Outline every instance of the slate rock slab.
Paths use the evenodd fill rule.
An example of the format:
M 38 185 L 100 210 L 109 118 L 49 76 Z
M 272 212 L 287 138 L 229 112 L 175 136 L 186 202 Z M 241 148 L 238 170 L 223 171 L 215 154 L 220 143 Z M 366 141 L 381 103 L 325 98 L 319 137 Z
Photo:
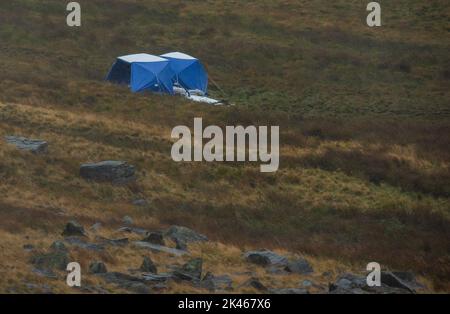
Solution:
M 182 256 L 189 253 L 185 251 L 179 250 L 174 248 L 170 248 L 168 247 L 150 243 L 149 242 L 139 241 L 135 241 L 134 240 L 133 245 L 141 248 L 148 249 L 155 252 L 162 252 L 170 254 L 176 256 Z
M 48 151 L 48 144 L 46 141 L 34 139 L 28 139 L 24 137 L 16 136 L 6 136 L 5 139 L 7 143 L 14 145 L 19 149 L 24 150 L 31 151 L 31 152 L 36 154 L 45 153 Z
M 202 280 L 201 285 L 202 287 L 207 289 L 212 292 L 221 291 L 228 291 L 232 290 L 232 279 L 227 275 L 216 276 L 210 272 L 208 272 L 204 277 Z
M 89 271 L 94 274 L 108 273 L 107 272 L 107 268 L 105 264 L 103 262 L 95 261 L 96 262 L 92 262 L 89 267 Z
M 178 241 L 186 243 L 193 242 L 197 242 L 208 241 L 208 238 L 206 236 L 199 233 L 193 230 L 183 226 L 178 226 L 174 225 L 167 229 L 164 234 L 166 237 L 170 238 L 175 241 L 179 240 Z
M 63 236 L 85 236 L 86 234 L 84 227 L 75 221 L 69 221 L 66 225 L 62 233 Z
M 80 165 L 80 176 L 85 179 L 94 181 L 99 182 L 110 182 L 114 184 L 125 184 L 135 180 L 135 167 L 131 165 L 124 161 L 103 161 L 96 163 L 88 163 Z
M 142 294 L 146 294 L 150 293 L 150 288 L 145 284 L 145 280 L 141 278 L 134 276 L 118 272 L 107 272 L 109 273 L 97 274 L 97 275 L 105 280 L 106 282 L 114 284 L 123 289 L 128 290 L 135 293 Z
M 140 270 L 147 273 L 151 273 L 156 274 L 157 272 L 157 268 L 153 261 L 147 256 L 145 256 L 142 263 L 140 267 Z
M 268 250 L 262 250 L 258 251 L 251 251 L 244 253 L 244 256 L 248 262 L 256 264 L 262 266 L 287 266 L 288 264 L 288 259 L 285 257 Z
M 412 293 L 410 290 L 393 286 L 390 286 L 382 282 L 382 285 L 379 287 L 368 287 L 365 276 L 360 276 L 349 273 L 347 273 L 338 277 L 336 281 L 329 286 L 329 293 L 334 294 L 408 294 Z
M 313 273 L 313 269 L 306 259 L 302 258 L 297 260 L 289 262 L 285 268 L 286 271 L 293 273 L 301 274 L 302 275 L 309 274 Z
M 38 270 L 51 271 L 55 269 L 60 270 L 65 270 L 69 261 L 68 253 L 65 251 L 53 251 L 45 253 L 37 253 L 32 256 L 30 261 Z
M 198 282 L 201 280 L 202 270 L 203 260 L 200 258 L 195 258 L 190 260 L 180 268 L 175 270 L 173 273 L 173 276 L 178 279 L 182 280 Z

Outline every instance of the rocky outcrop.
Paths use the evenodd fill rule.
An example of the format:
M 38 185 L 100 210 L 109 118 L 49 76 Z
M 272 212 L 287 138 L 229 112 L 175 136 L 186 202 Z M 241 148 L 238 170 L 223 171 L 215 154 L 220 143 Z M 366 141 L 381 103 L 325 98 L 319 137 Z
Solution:
M 103 162 L 82 164 L 80 167 L 80 176 L 85 179 L 100 182 L 110 182 L 114 184 L 125 184 L 135 180 L 135 167 L 131 165 L 124 161 L 101 161 Z
M 19 149 L 24 150 L 26 150 L 36 154 L 45 153 L 48 151 L 48 144 L 46 141 L 34 139 L 28 139 L 24 137 L 16 136 L 6 136 L 5 139 L 7 143 L 14 145 Z
M 202 280 L 201 285 L 203 288 L 207 289 L 212 292 L 224 291 L 228 291 L 232 290 L 232 279 L 227 275 L 216 276 L 210 272 L 208 272 L 204 277 Z
M 98 274 L 99 277 L 103 278 L 106 282 L 117 285 L 118 287 L 135 293 L 142 294 L 147 294 L 151 291 L 149 287 L 145 284 L 145 280 L 141 278 L 126 274 L 118 272 L 110 272 L 108 273 Z
M 258 278 L 254 277 L 250 278 L 238 287 L 243 288 L 241 287 L 248 288 L 252 288 L 257 290 L 261 292 L 266 292 L 268 291 L 267 287 L 263 284 L 262 284 Z
M 176 249 L 177 248 L 171 248 L 164 246 L 163 246 L 142 241 L 134 241 L 133 244 L 134 246 L 150 250 L 154 252 L 162 252 L 170 254 L 176 256 L 182 256 L 186 254 L 188 254 L 188 252 Z
M 165 231 L 164 235 L 169 238 L 170 238 L 175 241 L 185 242 L 183 243 L 195 242 L 208 241 L 207 237 L 201 234 L 196 232 L 193 230 L 186 227 L 180 226 L 171 226 L 170 228 Z
M 107 269 L 105 264 L 102 262 L 94 261 L 96 262 L 92 262 L 89 267 L 89 271 L 94 274 L 96 274 L 107 273 Z
M 172 275 L 177 279 L 190 281 L 199 282 L 201 278 L 203 261 L 201 258 L 195 258 L 190 260 L 180 268 L 175 270 Z
M 288 264 L 288 259 L 285 257 L 268 250 L 262 250 L 258 251 L 251 251 L 244 253 L 244 256 L 248 262 L 256 264 L 262 266 L 287 266 Z
M 286 271 L 303 275 L 313 273 L 313 269 L 306 259 L 302 258 L 296 260 L 288 262 L 287 266 L 285 268 Z
M 153 261 L 149 258 L 150 257 L 145 256 L 141 265 L 139 269 L 140 271 L 150 273 L 156 274 L 157 272 L 157 268 Z
M 80 224 L 75 221 L 71 221 L 67 223 L 62 233 L 63 236 L 86 236 L 86 233 L 84 229 Z
M 395 286 L 391 286 L 384 283 L 379 287 L 368 287 L 365 276 L 360 276 L 349 273 L 347 273 L 338 277 L 336 281 L 329 286 L 329 293 L 334 294 L 407 294 L 412 293 L 409 289 L 399 288 Z

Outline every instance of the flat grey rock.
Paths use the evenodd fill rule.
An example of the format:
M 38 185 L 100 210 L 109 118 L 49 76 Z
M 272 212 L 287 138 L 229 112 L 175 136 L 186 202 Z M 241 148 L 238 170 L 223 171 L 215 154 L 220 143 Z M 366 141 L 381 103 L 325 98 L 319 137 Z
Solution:
M 301 258 L 294 261 L 290 261 L 285 268 L 286 271 L 293 273 L 301 274 L 303 275 L 313 273 L 313 269 L 312 267 L 306 259 L 302 258 Z
M 183 226 L 178 226 L 174 225 L 167 229 L 164 233 L 165 236 L 177 241 L 177 240 L 186 243 L 193 242 L 197 242 L 208 241 L 208 238 L 206 236 L 199 233 L 193 230 Z
M 141 235 L 146 235 L 148 232 L 148 230 L 142 228 L 132 227 L 125 226 L 118 229 L 117 232 L 122 232 L 133 233 Z
M 207 289 L 213 292 L 222 291 L 228 291 L 232 290 L 232 279 L 227 275 L 223 275 L 217 276 L 213 274 L 209 271 L 202 280 L 201 285 L 202 287 Z
M 262 266 L 287 266 L 289 260 L 285 257 L 268 250 L 261 250 L 259 251 L 251 251 L 244 253 L 244 256 L 248 262 L 256 264 Z
M 134 241 L 133 244 L 134 245 L 141 248 L 148 249 L 155 252 L 162 252 L 177 256 L 182 256 L 190 253 L 180 250 L 174 248 L 170 248 L 168 247 L 150 243 L 142 241 Z
M 90 243 L 88 242 L 84 239 L 79 237 L 73 236 L 71 237 L 67 237 L 65 238 L 65 242 L 73 246 L 88 250 L 97 251 L 101 251 L 105 249 L 104 245 L 102 244 L 94 243 Z
M 111 272 L 107 273 L 97 274 L 99 277 L 103 278 L 106 282 L 114 284 L 123 289 L 128 290 L 135 293 L 142 294 L 146 294 L 150 293 L 150 288 L 145 284 L 145 280 L 141 278 L 134 276 L 118 272 Z
M 110 182 L 114 184 L 125 184 L 135 180 L 135 167 L 131 165 L 124 161 L 102 161 L 97 163 L 88 163 L 80 165 L 80 176 L 85 179 L 100 182 Z
M 48 149 L 48 144 L 46 141 L 34 139 L 28 139 L 24 137 L 16 136 L 5 136 L 5 139 L 7 143 L 14 145 L 19 149 L 24 150 L 30 151 L 37 154 L 42 153 L 46 153 Z

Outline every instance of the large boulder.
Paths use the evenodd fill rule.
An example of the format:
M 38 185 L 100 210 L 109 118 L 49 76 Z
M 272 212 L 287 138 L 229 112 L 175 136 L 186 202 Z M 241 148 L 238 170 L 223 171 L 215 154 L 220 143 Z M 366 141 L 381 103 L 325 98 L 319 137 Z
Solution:
M 202 287 L 207 289 L 211 291 L 211 292 L 222 291 L 228 291 L 232 290 L 232 279 L 227 275 L 216 276 L 210 272 L 208 272 L 204 277 L 202 280 L 201 285 Z
M 118 287 L 135 293 L 142 294 L 147 294 L 151 292 L 150 288 L 146 285 L 146 281 L 142 278 L 137 277 L 130 275 L 118 272 L 110 272 L 106 273 L 96 274 L 107 282 L 118 286 Z
M 165 231 L 165 236 L 172 239 L 172 240 L 187 243 L 191 242 L 195 242 L 208 241 L 207 237 L 193 230 L 186 227 L 174 225 Z
M 24 137 L 16 136 L 6 136 L 5 139 L 9 144 L 15 145 L 18 149 L 30 151 L 33 153 L 37 154 L 42 153 L 46 153 L 48 149 L 48 145 L 46 141 L 34 139 L 28 139 Z
M 51 271 L 56 270 L 65 270 L 69 261 L 68 251 L 62 250 L 53 250 L 47 253 L 37 253 L 32 256 L 30 262 L 34 265 L 36 269 L 41 270 Z
M 110 182 L 116 184 L 125 184 L 131 181 L 135 181 L 135 167 L 131 165 L 124 161 L 101 161 L 103 162 L 82 164 L 80 167 L 80 176 L 85 179 L 100 182 Z
M 161 252 L 170 254 L 176 256 L 182 256 L 188 254 L 190 254 L 186 251 L 179 250 L 177 249 L 155 244 L 143 241 L 134 241 L 132 244 L 137 247 L 144 248 L 142 249 L 147 249 L 153 252 Z
M 96 274 L 107 273 L 107 269 L 105 264 L 102 262 L 95 261 L 97 262 L 92 262 L 89 267 L 89 269 L 91 273 Z
M 381 286 L 377 287 L 370 287 L 367 285 L 366 276 L 360 276 L 349 273 L 347 273 L 338 277 L 336 281 L 329 286 L 329 292 L 332 294 L 407 294 L 412 293 L 412 291 L 404 288 L 400 288 L 395 286 L 388 285 L 382 281 Z
M 244 253 L 244 256 L 248 262 L 256 264 L 262 266 L 287 266 L 288 264 L 288 259 L 285 257 L 268 250 L 262 250 L 258 251 L 251 251 Z
M 81 225 L 75 221 L 69 221 L 66 225 L 62 233 L 63 236 L 84 236 L 87 234 L 86 233 L 82 225 Z
M 173 273 L 173 276 L 178 279 L 183 280 L 198 282 L 201 278 L 203 261 L 201 258 L 195 258 L 190 260 L 180 268 L 175 270 Z
M 302 258 L 301 258 L 294 261 L 290 261 L 285 268 L 286 271 L 303 275 L 313 273 L 313 269 L 312 267 L 306 259 Z
M 149 258 L 150 257 L 145 256 L 139 270 L 143 272 L 151 273 L 156 274 L 157 272 L 157 268 L 153 261 Z

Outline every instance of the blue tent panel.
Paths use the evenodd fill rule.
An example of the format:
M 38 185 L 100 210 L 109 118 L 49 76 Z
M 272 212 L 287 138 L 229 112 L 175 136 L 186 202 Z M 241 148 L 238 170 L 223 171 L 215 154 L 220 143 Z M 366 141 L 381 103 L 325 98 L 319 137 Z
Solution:
M 167 63 L 160 62 L 156 63 L 143 63 L 137 62 L 132 64 L 131 69 L 131 80 L 130 84 L 132 92 L 137 92 L 145 90 L 148 90 L 156 92 L 161 92 L 171 94 L 173 94 L 173 78 L 174 74 L 170 67 L 169 67 Z
M 162 55 L 161 57 L 168 59 L 170 61 L 170 65 L 172 69 L 175 73 L 175 82 L 179 83 L 183 87 L 188 90 L 202 90 L 206 95 L 208 86 L 208 76 L 205 69 L 199 60 L 183 53 L 177 52 L 173 52 Z
M 119 57 L 112 67 L 106 79 L 109 81 L 120 84 L 128 84 L 133 92 L 138 92 L 146 90 L 171 94 L 173 94 L 173 83 L 175 75 L 169 64 L 168 60 L 163 58 L 146 54 L 138 54 Z

